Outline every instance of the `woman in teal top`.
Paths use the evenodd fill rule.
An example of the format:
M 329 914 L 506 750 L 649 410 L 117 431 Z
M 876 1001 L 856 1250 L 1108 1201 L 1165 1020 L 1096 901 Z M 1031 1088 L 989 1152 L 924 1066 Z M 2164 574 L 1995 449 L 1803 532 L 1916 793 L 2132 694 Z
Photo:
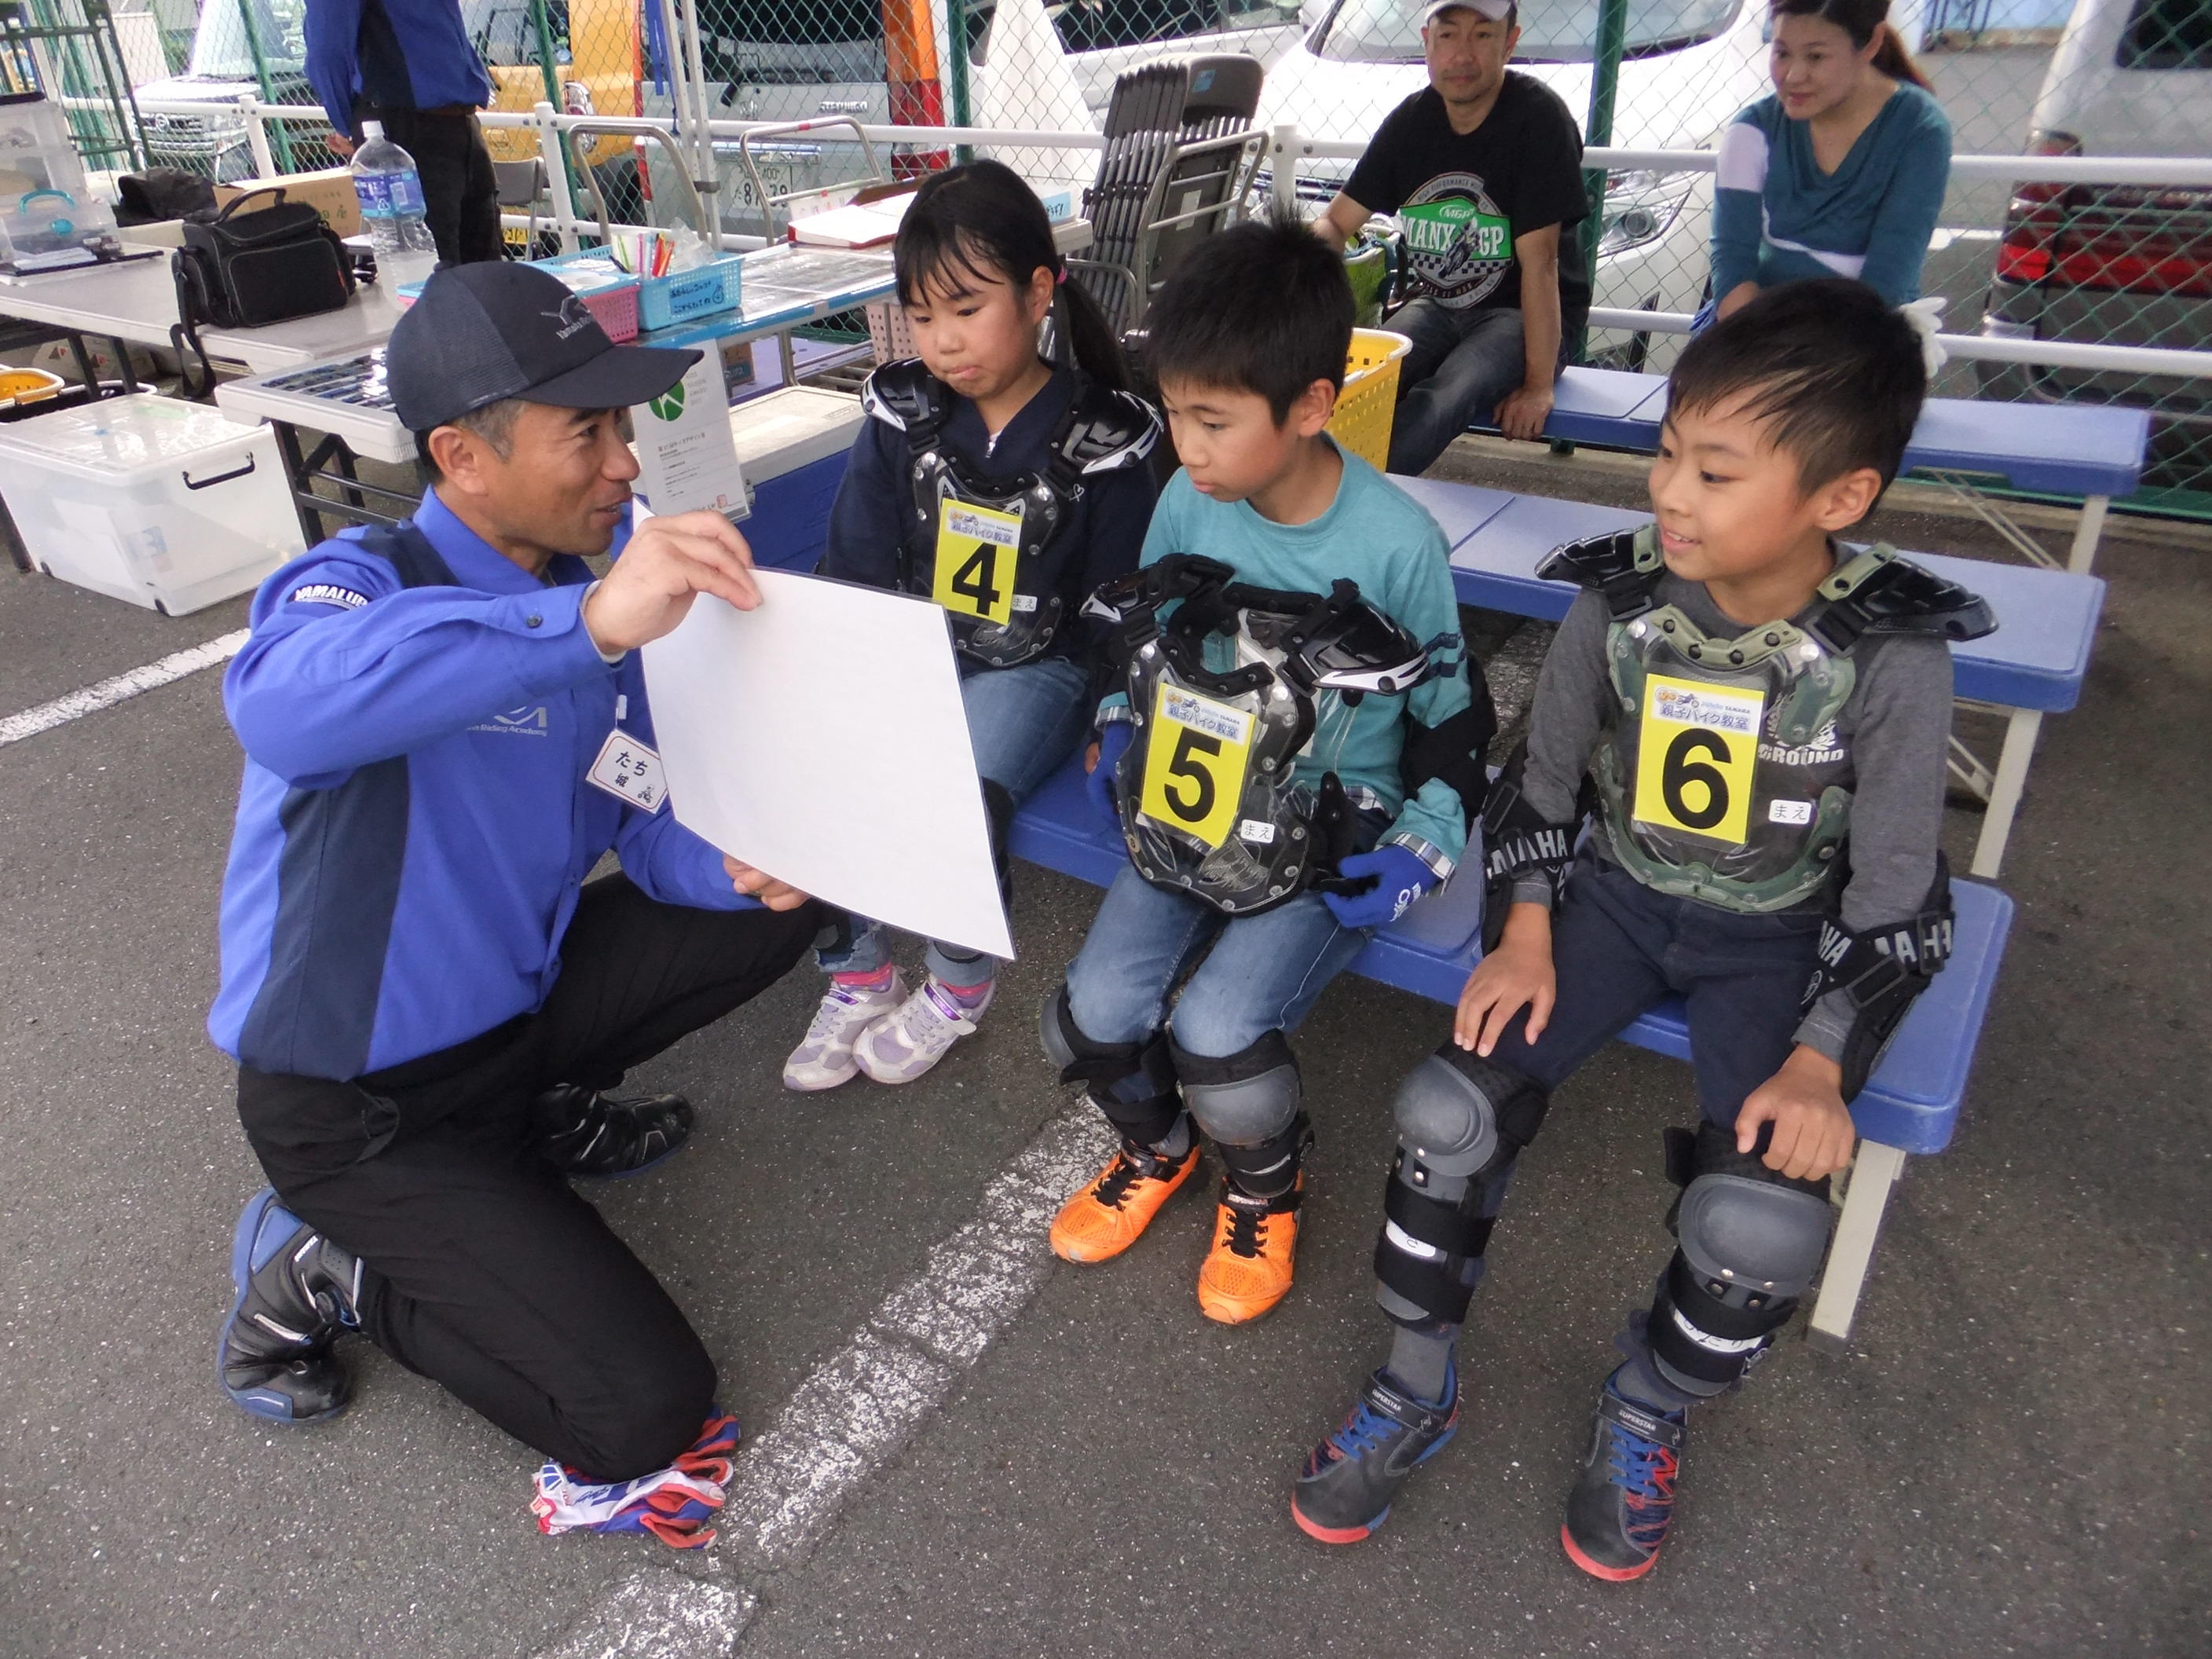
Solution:
M 1887 0 L 1774 0 L 1771 70 L 1776 92 L 1741 111 L 1723 137 L 1718 153 L 1711 251 L 1712 291 L 1720 317 L 1728 315 L 1764 288 L 1808 277 L 1839 276 L 1863 280 L 1895 307 L 1918 297 L 1921 270 L 1947 187 L 1952 143 L 1951 125 L 1887 18 Z

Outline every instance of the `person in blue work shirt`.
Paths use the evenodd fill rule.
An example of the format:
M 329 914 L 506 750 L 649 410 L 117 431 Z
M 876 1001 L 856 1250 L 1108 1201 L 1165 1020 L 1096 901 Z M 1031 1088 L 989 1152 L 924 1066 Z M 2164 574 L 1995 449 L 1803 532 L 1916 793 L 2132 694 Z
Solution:
M 414 157 L 420 177 L 428 222 L 441 261 L 449 265 L 502 258 L 495 177 L 475 112 L 492 100 L 491 81 L 468 35 L 457 0 L 307 0 L 304 26 L 307 78 L 332 125 L 330 147 L 342 157 L 349 157 L 362 140 L 362 122 L 380 121 L 385 135 Z
M 820 925 L 807 897 L 725 857 L 677 823 L 663 796 L 638 647 L 673 629 L 701 592 L 746 609 L 759 602 L 744 541 L 714 513 L 654 518 L 632 532 L 624 411 L 675 385 L 697 353 L 613 346 L 579 300 L 544 272 L 503 262 L 440 271 L 396 327 L 386 352 L 389 392 L 434 481 L 413 519 L 389 530 L 349 529 L 278 570 L 255 596 L 251 636 L 226 675 L 225 706 L 247 757 L 222 898 L 221 988 L 208 1023 L 215 1043 L 238 1060 L 240 1117 L 271 1186 L 249 1200 L 234 1236 L 234 1302 L 219 1337 L 220 1382 L 245 1411 L 280 1424 L 328 1419 L 348 1401 L 334 1340 L 355 1330 L 587 1482 L 622 1482 L 682 1464 L 710 1416 L 715 1367 L 675 1303 L 569 1182 L 638 1173 L 683 1145 L 693 1116 L 682 1097 L 610 1098 L 624 1071 L 747 1000 L 792 968 Z M 617 1507 L 602 1522 L 666 1532 L 668 1515 Z M 614 549 L 621 556 L 600 581 L 584 559 Z M 622 872 L 587 880 L 611 848 Z

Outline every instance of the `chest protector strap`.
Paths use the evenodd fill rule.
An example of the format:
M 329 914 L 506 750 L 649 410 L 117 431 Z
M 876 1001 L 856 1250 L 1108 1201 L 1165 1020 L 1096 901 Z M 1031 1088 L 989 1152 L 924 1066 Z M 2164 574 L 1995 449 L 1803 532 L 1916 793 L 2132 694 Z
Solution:
M 1607 847 L 1614 858 L 1652 889 L 1753 915 L 1781 910 L 1824 894 L 1843 867 L 1856 769 L 1836 724 L 1857 682 L 1853 648 L 1869 634 L 1922 633 L 1948 641 L 1977 638 L 1996 626 L 1984 600 L 1879 545 L 1844 559 L 1796 619 L 1757 626 L 1734 638 L 1710 635 L 1681 608 L 1656 602 L 1664 566 L 1652 526 L 1558 549 L 1539 567 L 1541 576 L 1574 581 L 1601 595 L 1610 611 L 1607 655 L 1615 696 L 1608 708 L 1607 735 L 1593 762 Z M 1644 757 L 1644 744 L 1657 739 L 1668 747 Z
M 957 649 L 991 668 L 1012 666 L 1042 655 L 1063 628 L 1078 553 L 1066 534 L 1090 477 L 1144 463 L 1158 440 L 1159 421 L 1149 406 L 1128 393 L 1097 387 L 1079 374 L 1068 408 L 1048 441 L 1046 465 L 1006 477 L 986 476 L 943 439 L 956 404 L 956 396 L 915 358 L 884 364 L 872 374 L 861 393 L 866 411 L 906 434 L 909 515 L 896 561 L 900 590 L 945 603 Z M 955 569 L 938 571 L 939 553 L 956 547 L 973 549 Z
M 1331 691 L 1347 702 L 1409 691 L 1430 673 L 1426 651 L 1398 624 L 1359 599 L 1356 583 L 1340 580 L 1328 595 L 1261 589 L 1235 581 L 1231 566 L 1193 555 L 1171 555 L 1094 594 L 1085 612 L 1113 624 L 1136 730 L 1115 774 L 1124 835 L 1134 867 L 1154 885 L 1186 893 L 1231 915 L 1258 915 L 1334 875 L 1338 860 L 1353 848 L 1354 814 L 1335 774 L 1324 774 L 1316 790 L 1295 782 L 1295 763 L 1314 733 L 1318 696 Z M 1239 636 L 1250 659 L 1226 668 L 1208 665 L 1205 647 L 1214 636 Z

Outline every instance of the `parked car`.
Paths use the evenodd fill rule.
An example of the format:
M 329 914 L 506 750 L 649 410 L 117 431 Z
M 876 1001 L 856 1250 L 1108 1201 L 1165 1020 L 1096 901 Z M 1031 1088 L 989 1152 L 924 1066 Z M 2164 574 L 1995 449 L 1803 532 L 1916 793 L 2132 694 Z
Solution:
M 1980 331 L 1987 337 L 2206 349 L 2212 338 L 2212 188 L 2023 184 L 2012 199 Z M 2034 107 L 2026 153 L 2047 155 L 2201 156 L 2212 151 L 2212 11 L 2197 0 L 2081 0 L 2064 30 Z M 2118 403 L 2155 410 L 2148 484 L 2212 490 L 2212 400 L 2204 380 L 1982 362 L 1978 366 L 1985 395 L 2012 400 Z
M 1095 112 L 1104 111 L 1117 78 L 1127 70 L 1159 57 L 1243 53 L 1269 65 L 1296 46 L 1303 31 L 1298 0 L 1066 0 L 1045 8 L 1086 106 Z M 991 27 L 996 14 L 995 0 L 988 0 L 969 11 L 971 62 L 986 70 L 991 67 Z
M 185 74 L 139 86 L 135 91 L 149 166 L 181 168 L 225 183 L 257 173 L 246 116 L 167 111 L 158 107 L 164 100 L 234 103 L 242 97 L 263 97 L 262 70 L 268 75 L 267 102 L 315 106 L 318 102 L 306 78 L 301 32 L 305 7 L 296 0 L 205 0 Z M 286 140 L 294 141 L 295 169 L 326 165 L 331 158 L 318 140 L 328 127 L 304 122 L 287 125 Z
M 1616 93 L 1612 144 L 1644 149 L 1711 149 L 1734 114 L 1768 90 L 1762 0 L 1631 0 Z M 1304 134 L 1325 141 L 1364 143 L 1397 103 L 1425 86 L 1418 0 L 1334 0 L 1316 26 L 1270 70 L 1258 125 L 1296 124 Z M 1604 201 L 1593 303 L 1595 307 L 1696 312 L 1708 281 L 1711 173 L 1637 169 L 1610 173 Z M 1596 0 L 1522 0 L 1515 66 L 1549 86 L 1583 124 L 1589 106 Z M 1326 161 L 1301 167 L 1297 188 L 1301 201 L 1317 212 L 1350 176 L 1352 161 Z M 1594 361 L 1641 368 L 1651 343 L 1642 334 L 1593 330 L 1589 347 Z

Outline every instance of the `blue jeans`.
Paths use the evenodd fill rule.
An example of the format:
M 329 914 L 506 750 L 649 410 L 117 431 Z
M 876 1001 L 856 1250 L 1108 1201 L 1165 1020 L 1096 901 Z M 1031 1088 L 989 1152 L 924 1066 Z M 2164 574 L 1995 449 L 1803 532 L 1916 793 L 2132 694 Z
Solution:
M 1553 951 L 1559 996 L 1550 1021 L 1534 1044 L 1525 1040 L 1523 1020 L 1513 1022 L 1491 1058 L 1551 1091 L 1643 1012 L 1671 993 L 1684 997 L 1700 1109 L 1707 1121 L 1729 1128 L 1747 1096 L 1777 1073 L 1795 1046 L 1803 993 L 1814 965 L 1820 917 L 1807 914 L 1743 915 L 1652 891 L 1619 867 L 1583 864 L 1575 871 L 1553 922 Z
M 1396 408 L 1387 471 L 1405 475 L 1423 474 L 1473 420 L 1492 421 L 1498 402 L 1526 380 L 1523 323 L 1519 309 L 1453 310 L 1425 295 L 1411 301 L 1386 319 L 1385 328 L 1407 336 L 1413 343 L 1401 368 L 1401 398 Z
M 1148 1038 L 1169 1022 L 1168 999 L 1187 969 L 1212 945 L 1185 985 L 1172 1015 L 1173 1038 L 1188 1054 L 1225 1059 L 1249 1048 L 1271 1030 L 1291 1031 L 1301 1022 L 1328 981 L 1351 963 L 1368 942 L 1366 933 L 1343 928 L 1318 894 L 1310 891 L 1261 915 L 1233 919 L 1193 897 L 1156 887 L 1125 865 L 1110 887 L 1067 977 L 1071 1015 L 1082 1034 L 1099 1043 L 1133 1042 Z
M 993 670 L 961 662 L 963 699 L 979 778 L 998 784 L 1017 805 L 1065 762 L 1087 729 L 1093 707 L 1088 669 L 1067 657 L 1052 655 L 1017 667 Z M 889 962 L 889 945 L 881 924 L 869 919 L 842 915 L 817 942 L 817 963 L 824 973 L 872 973 Z M 932 940 L 925 955 L 928 969 L 947 985 L 970 989 L 994 977 L 995 958 Z M 994 852 L 1005 879 L 1007 854 L 994 840 Z

